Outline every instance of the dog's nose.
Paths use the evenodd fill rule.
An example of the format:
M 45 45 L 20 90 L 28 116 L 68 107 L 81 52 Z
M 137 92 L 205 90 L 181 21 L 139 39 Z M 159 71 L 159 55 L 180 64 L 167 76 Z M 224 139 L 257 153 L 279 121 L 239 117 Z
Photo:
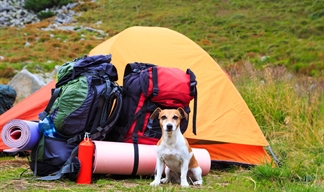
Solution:
M 173 125 L 171 124 L 167 124 L 166 128 L 167 126 L 167 131 L 172 131 Z

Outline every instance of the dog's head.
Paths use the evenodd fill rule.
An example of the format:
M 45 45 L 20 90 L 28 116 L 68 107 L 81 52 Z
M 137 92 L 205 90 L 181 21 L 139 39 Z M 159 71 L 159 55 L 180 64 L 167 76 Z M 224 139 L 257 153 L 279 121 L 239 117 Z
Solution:
M 188 119 L 188 115 L 184 110 L 184 109 L 179 107 L 178 109 L 166 109 L 162 110 L 161 108 L 157 108 L 152 114 L 150 118 L 151 119 L 159 118 L 160 125 L 163 130 L 163 131 L 170 132 L 174 131 L 178 128 L 180 128 L 180 122 L 182 118 Z

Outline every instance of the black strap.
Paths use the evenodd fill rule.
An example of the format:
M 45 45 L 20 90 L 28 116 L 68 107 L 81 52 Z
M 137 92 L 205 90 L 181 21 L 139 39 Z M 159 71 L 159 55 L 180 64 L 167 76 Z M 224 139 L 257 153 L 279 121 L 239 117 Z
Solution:
M 136 143 L 133 143 L 134 149 L 134 164 L 133 169 L 131 174 L 132 176 L 136 175 L 137 171 L 138 171 L 139 159 L 139 149 L 137 141 Z
M 35 179 L 40 180 L 48 180 L 46 181 L 52 180 L 56 180 L 62 178 L 63 175 L 67 173 L 72 173 L 79 172 L 79 169 L 76 169 L 76 167 L 73 162 L 73 158 L 77 156 L 78 152 L 78 146 L 76 146 L 72 151 L 70 156 L 59 171 L 56 172 L 52 175 L 42 177 L 38 178 Z
M 119 132 L 119 136 L 117 140 L 118 142 L 122 142 L 126 134 L 135 120 L 142 114 L 142 109 L 141 109 L 136 113 L 135 113 L 133 117 L 127 124 L 127 125 L 122 127 L 118 130 L 117 131 Z
M 193 119 L 193 132 L 196 136 L 196 125 L 197 111 L 198 93 L 196 85 L 197 85 L 196 77 L 193 72 L 189 69 L 187 69 L 186 73 L 190 75 L 190 95 L 193 96 L 194 96 L 194 102 Z
M 35 160 L 34 167 L 34 177 L 38 176 L 37 175 L 37 168 L 38 156 L 39 146 L 38 144 L 35 154 L 35 158 L 34 162 Z
M 96 140 L 101 140 L 105 139 L 107 134 L 110 132 L 116 123 L 118 119 L 121 110 L 122 104 L 122 97 L 120 93 L 121 92 L 113 92 L 111 96 L 110 95 L 110 100 L 108 109 L 111 109 L 114 103 L 114 108 L 111 110 L 109 110 L 110 114 L 111 114 L 108 119 L 108 120 L 100 124 L 100 126 L 96 128 L 95 133 L 92 133 L 91 131 L 91 139 Z M 115 100 L 116 102 L 113 101 Z
M 158 76 L 157 67 L 152 67 L 152 74 L 153 84 L 152 97 L 150 95 L 149 100 L 153 97 L 153 96 L 157 96 L 158 94 Z
M 131 175 L 135 176 L 138 170 L 139 156 L 138 139 L 138 133 L 137 135 L 138 130 L 138 126 L 136 124 L 134 130 L 132 134 L 132 138 L 134 149 L 134 164 L 133 169 Z
M 45 117 L 49 114 L 50 110 L 53 105 L 55 101 L 59 95 L 61 89 L 59 88 L 54 88 L 56 89 L 52 89 L 52 95 L 44 111 L 39 114 L 39 118 L 40 120 L 44 120 Z
M 197 111 L 197 102 L 198 94 L 196 90 L 194 97 L 194 104 L 193 119 L 193 132 L 196 136 L 196 125 Z
M 135 126 L 134 129 L 132 136 L 133 146 L 134 144 L 134 164 L 132 172 L 131 176 L 132 175 L 136 175 L 136 174 L 138 170 L 139 160 L 139 156 L 138 137 L 138 131 L 143 131 L 144 122 L 145 120 L 145 116 L 147 111 L 152 111 L 156 109 L 157 105 L 153 103 L 149 100 L 145 100 L 143 107 L 139 110 L 140 114 Z
M 106 107 L 108 100 L 105 99 L 105 96 L 101 95 L 99 99 L 99 101 L 97 107 L 96 113 L 94 121 L 90 130 L 90 134 L 92 129 L 93 130 L 100 125 L 101 120 L 103 111 L 107 111 L 103 109 Z
M 157 67 L 152 67 L 152 80 L 153 86 L 152 93 L 145 99 L 150 100 L 155 96 L 157 96 L 159 91 L 158 90 L 158 74 L 157 69 L 158 71 Z
M 43 150 L 44 150 L 44 146 L 43 144 L 41 149 L 40 145 L 41 147 L 41 142 L 44 142 L 45 144 L 45 137 L 43 134 L 40 140 L 39 138 L 39 141 L 37 142 L 37 146 L 35 154 L 35 158 L 34 161 L 35 161 L 34 166 L 34 177 L 36 177 L 38 172 L 36 171 L 38 171 L 37 168 L 37 163 L 40 159 L 38 157 L 39 154 L 38 154 L 40 150 Z M 44 151 L 42 153 L 43 155 Z M 42 158 L 41 160 L 43 160 Z
M 135 175 L 137 173 L 139 160 L 139 156 L 138 139 L 138 131 L 143 131 L 144 122 L 146 113 L 148 111 L 153 111 L 157 106 L 157 105 L 146 99 L 144 102 L 143 106 L 138 113 L 138 115 L 136 115 L 138 118 L 132 134 L 132 139 L 134 146 L 134 165 L 132 173 L 132 175 Z M 135 117 L 134 121 L 136 119 Z M 132 122 L 134 122 L 133 120 Z

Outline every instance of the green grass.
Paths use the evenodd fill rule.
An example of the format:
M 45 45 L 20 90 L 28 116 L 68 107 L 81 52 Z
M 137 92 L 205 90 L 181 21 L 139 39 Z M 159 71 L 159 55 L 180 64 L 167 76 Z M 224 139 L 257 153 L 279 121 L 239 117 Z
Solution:
M 21 190 L 28 191 L 240 191 L 238 192 L 252 191 L 323 191 L 323 181 L 318 181 L 319 177 L 309 174 L 305 176 L 303 175 L 298 175 L 291 169 L 284 166 L 281 168 L 273 168 L 272 166 L 266 165 L 255 167 L 250 170 L 234 167 L 223 170 L 211 170 L 208 176 L 203 177 L 204 183 L 202 186 L 192 186 L 188 189 L 183 189 L 177 184 L 162 184 L 158 187 L 150 187 L 149 184 L 154 178 L 146 176 L 126 177 L 120 177 L 109 175 L 97 175 L 93 176 L 92 183 L 88 185 L 82 184 L 78 184 L 65 178 L 54 181 L 38 181 L 34 179 L 31 172 L 25 172 L 21 177 L 20 175 L 29 167 L 21 160 L 11 160 L 11 163 L 3 166 L 3 163 L 0 170 L 1 175 L 0 179 L 2 183 L 0 190 L 15 191 Z
M 0 83 L 7 83 L 18 70 L 25 66 L 31 71 L 36 71 L 36 66 L 40 66 L 45 71 L 52 71 L 55 65 L 59 65 L 76 57 L 87 53 L 96 45 L 127 28 L 135 25 L 167 27 L 186 35 L 206 50 L 231 76 L 235 85 L 248 105 L 275 153 L 282 163 L 282 168 L 263 165 L 247 169 L 234 167 L 224 170 L 213 170 L 204 178 L 204 185 L 200 187 L 193 187 L 188 191 L 298 191 L 324 191 L 324 185 L 324 83 L 324 33 L 324 1 L 272 0 L 230 0 L 226 1 L 192 0 L 174 1 L 156 0 L 150 1 L 128 0 L 110 1 L 100 0 L 97 4 L 89 0 L 75 8 L 83 13 L 77 20 L 76 27 L 83 26 L 91 27 L 105 31 L 109 36 L 101 36 L 96 33 L 83 30 L 76 32 L 52 31 L 43 31 L 39 29 L 48 26 L 50 19 L 40 23 L 28 25 L 24 28 L 0 28 L 0 53 L 5 59 L 0 61 Z M 23 190 L 32 191 L 173 191 L 187 191 L 176 185 L 167 184 L 156 188 L 148 187 L 153 178 L 141 177 L 120 179 L 110 176 L 95 176 L 92 185 L 78 185 L 66 179 L 52 182 L 34 181 L 31 175 L 25 175 L 19 180 L 15 180 L 28 165 L 23 163 L 1 158 L 0 175 L 1 184 L 0 190 L 13 191 Z M 27 47 L 24 46 L 27 40 L 31 45 Z M 103 24 L 96 24 L 99 20 Z
M 322 173 L 324 169 L 323 163 L 324 145 L 323 137 L 324 133 L 323 127 L 324 123 L 323 118 L 324 114 L 323 107 L 324 101 L 322 96 L 324 92 L 323 81 L 301 76 L 297 78 L 293 76 L 282 68 L 266 68 L 262 70 L 253 70 L 250 63 L 246 62 L 242 71 L 236 73 L 233 79 L 233 81 L 251 110 L 274 151 L 283 165 L 281 168 L 275 168 L 264 166 L 254 167 L 253 172 L 254 178 L 263 182 L 270 183 L 275 185 L 275 191 L 282 187 L 284 191 L 321 191 L 318 189 L 323 188 L 324 177 Z
M 236 0 L 228 1 L 197 1 L 193 0 L 187 1 L 162 1 L 154 0 L 149 2 L 137 0 L 101 1 L 97 4 L 88 0 L 75 9 L 83 12 L 77 20 L 76 26 L 86 26 L 100 29 L 108 33 L 109 37 L 103 37 L 93 32 L 84 31 L 74 32 L 52 31 L 43 31 L 39 29 L 48 26 L 51 20 L 46 20 L 38 24 L 33 24 L 21 29 L 11 28 L 0 28 L 0 40 L 1 44 L 0 55 L 5 57 L 5 61 L 0 61 L 0 65 L 26 62 L 37 63 L 41 66 L 46 66 L 47 60 L 52 60 L 59 64 L 89 52 L 94 47 L 104 40 L 127 28 L 135 25 L 167 27 L 184 34 L 204 48 L 221 66 L 230 66 L 237 63 L 248 60 L 257 68 L 261 68 L 266 65 L 284 66 L 293 72 L 322 78 L 324 69 L 324 42 L 323 38 L 324 24 L 324 1 L 299 1 L 295 0 L 279 1 Z M 32 45 L 24 47 L 27 40 Z M 103 24 L 96 24 L 99 20 Z M 261 57 L 268 58 L 261 61 Z M 79 40 L 84 37 L 84 41 Z

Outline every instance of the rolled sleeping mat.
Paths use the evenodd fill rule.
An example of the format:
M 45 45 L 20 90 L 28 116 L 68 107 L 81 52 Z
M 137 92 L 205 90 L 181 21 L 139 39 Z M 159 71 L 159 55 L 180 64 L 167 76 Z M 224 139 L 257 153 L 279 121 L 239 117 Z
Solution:
M 6 145 L 11 148 L 3 150 L 5 152 L 15 152 L 29 150 L 33 149 L 33 148 L 38 142 L 40 138 L 41 134 L 39 131 L 37 122 L 22 120 L 14 119 L 16 120 L 12 120 L 6 124 L 3 128 L 2 133 L 2 139 L 5 145 Z
M 134 164 L 134 147 L 132 143 L 111 142 L 103 141 L 93 141 L 95 145 L 94 159 L 93 164 L 93 174 L 106 174 L 127 175 L 131 175 L 133 170 Z M 136 175 L 153 175 L 155 171 L 156 161 L 156 145 L 150 145 L 138 144 L 139 152 L 139 156 L 138 167 Z M 205 149 L 192 148 L 194 154 L 197 161 L 202 170 L 202 175 L 204 176 L 208 174 L 210 170 L 211 162 L 210 156 L 207 150 Z

